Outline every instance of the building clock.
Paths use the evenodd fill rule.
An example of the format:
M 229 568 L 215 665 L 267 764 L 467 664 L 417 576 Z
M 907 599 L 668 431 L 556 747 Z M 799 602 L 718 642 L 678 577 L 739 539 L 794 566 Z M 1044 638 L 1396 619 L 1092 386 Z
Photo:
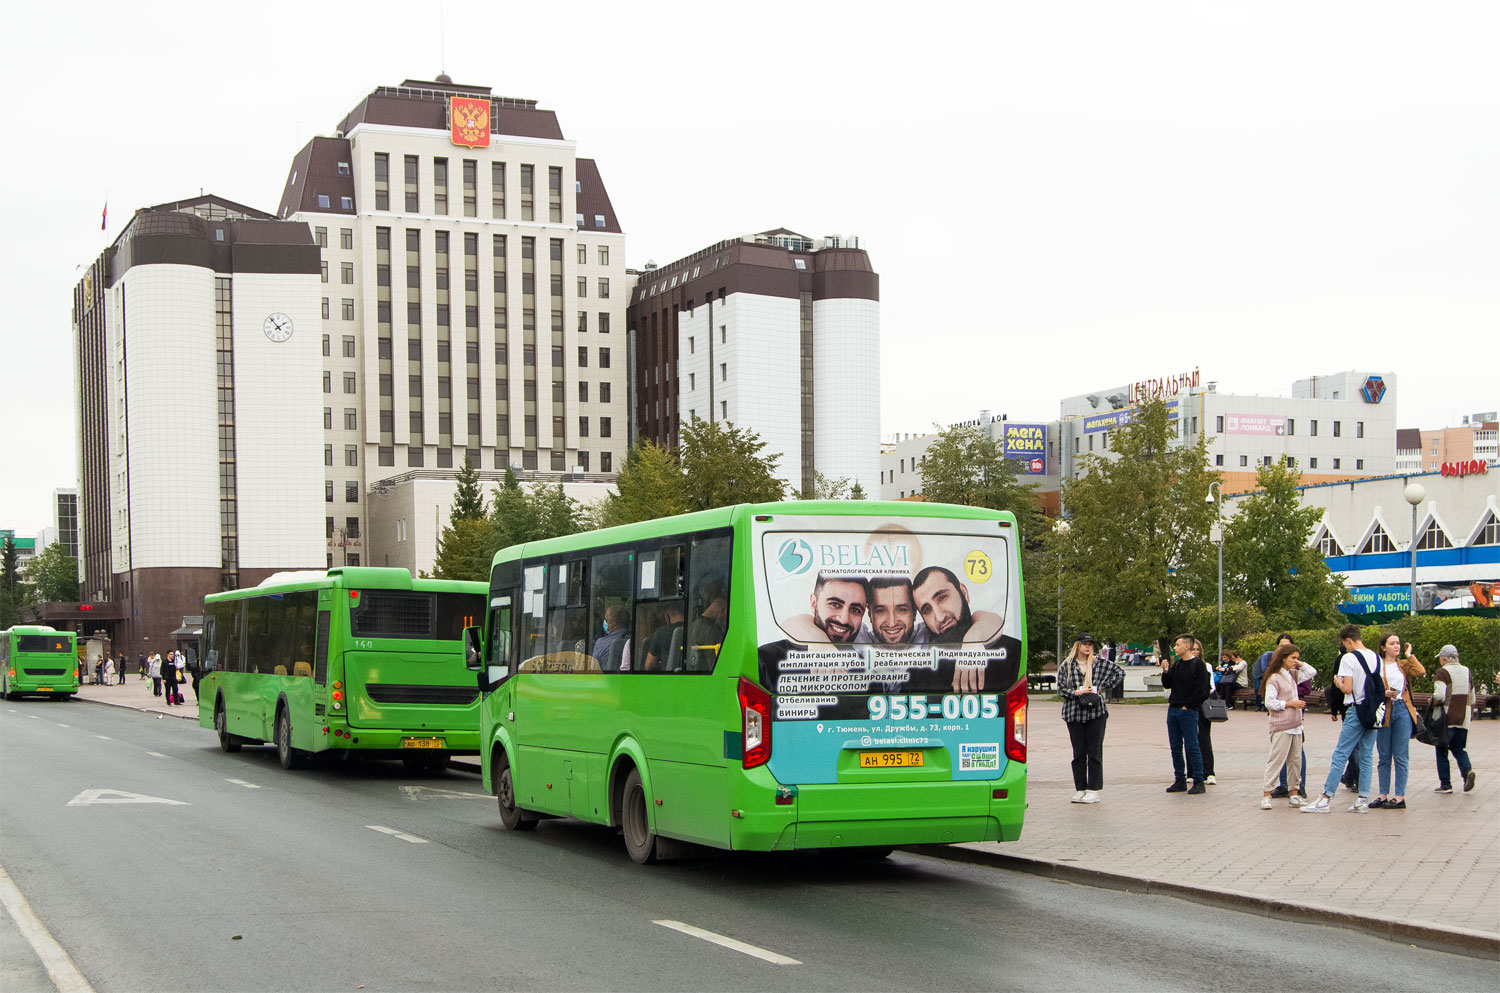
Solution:
M 280 313 L 272 313 L 264 320 L 263 329 L 266 337 L 274 342 L 283 342 L 289 339 L 293 333 L 293 322 L 287 315 Z

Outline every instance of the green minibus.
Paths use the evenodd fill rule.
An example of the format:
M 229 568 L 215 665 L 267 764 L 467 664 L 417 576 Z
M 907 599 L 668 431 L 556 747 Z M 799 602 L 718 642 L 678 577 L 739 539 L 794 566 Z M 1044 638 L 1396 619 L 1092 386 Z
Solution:
M 417 771 L 444 769 L 452 755 L 477 753 L 478 692 L 462 654 L 463 630 L 483 618 L 484 583 L 415 579 L 405 569 L 346 567 L 320 571 L 275 574 L 258 586 L 205 596 L 201 681 L 197 691 L 200 726 L 215 729 L 224 752 L 238 751 L 242 744 L 272 742 L 282 767 L 292 769 L 313 754 L 336 751 L 372 757 L 399 757 Z
M 481 760 L 485 786 L 497 797 L 502 825 L 529 830 L 543 817 L 571 817 L 617 827 L 633 860 L 646 863 L 691 843 L 731 850 L 840 850 L 885 855 L 895 845 L 1018 839 L 1026 803 L 1026 638 L 1016 522 L 1010 513 L 918 502 L 807 501 L 736 506 L 535 542 L 502 550 L 494 557 L 485 624 L 466 633 L 468 659 L 480 689 Z
M 79 682 L 76 634 L 41 625 L 19 625 L 0 632 L 0 693 L 8 700 L 19 699 L 24 693 L 67 699 L 79 690 Z

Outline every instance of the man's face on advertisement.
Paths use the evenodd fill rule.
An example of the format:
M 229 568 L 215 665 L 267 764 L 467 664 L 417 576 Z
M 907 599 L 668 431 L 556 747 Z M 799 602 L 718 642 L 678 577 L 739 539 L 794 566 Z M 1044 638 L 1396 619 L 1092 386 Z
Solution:
M 916 606 L 924 623 L 936 640 L 948 641 L 961 640 L 973 622 L 966 590 L 960 585 L 956 585 L 940 572 L 933 572 L 914 592 Z
M 915 622 L 915 607 L 910 587 L 905 585 L 874 589 L 870 613 L 870 622 L 876 640 L 884 644 L 903 644 L 909 641 Z
M 834 642 L 851 642 L 860 628 L 868 606 L 864 587 L 858 583 L 840 580 L 830 580 L 814 593 L 811 599 L 812 614 L 815 624 Z

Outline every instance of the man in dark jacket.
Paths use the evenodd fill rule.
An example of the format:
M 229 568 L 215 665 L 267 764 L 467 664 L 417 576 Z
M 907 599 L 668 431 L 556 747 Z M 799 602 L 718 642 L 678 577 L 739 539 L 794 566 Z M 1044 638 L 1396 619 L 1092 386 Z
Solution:
M 1163 686 L 1169 689 L 1167 724 L 1174 771 L 1174 782 L 1165 790 L 1170 793 L 1185 792 L 1195 795 L 1205 793 L 1203 761 L 1199 746 L 1198 731 L 1199 707 L 1211 695 L 1208 669 L 1198 656 L 1196 637 L 1190 633 L 1177 636 L 1174 647 L 1176 663 L 1164 658 L 1161 662 Z M 1186 781 L 1186 774 L 1191 774 L 1194 784 L 1189 788 Z

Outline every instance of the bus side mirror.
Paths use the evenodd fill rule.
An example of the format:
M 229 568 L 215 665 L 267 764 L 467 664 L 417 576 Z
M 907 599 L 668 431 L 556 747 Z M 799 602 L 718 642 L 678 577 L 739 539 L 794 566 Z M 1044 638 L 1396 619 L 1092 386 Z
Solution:
M 482 628 L 475 626 L 464 628 L 463 637 L 465 648 L 466 668 L 478 673 L 482 667 Z

